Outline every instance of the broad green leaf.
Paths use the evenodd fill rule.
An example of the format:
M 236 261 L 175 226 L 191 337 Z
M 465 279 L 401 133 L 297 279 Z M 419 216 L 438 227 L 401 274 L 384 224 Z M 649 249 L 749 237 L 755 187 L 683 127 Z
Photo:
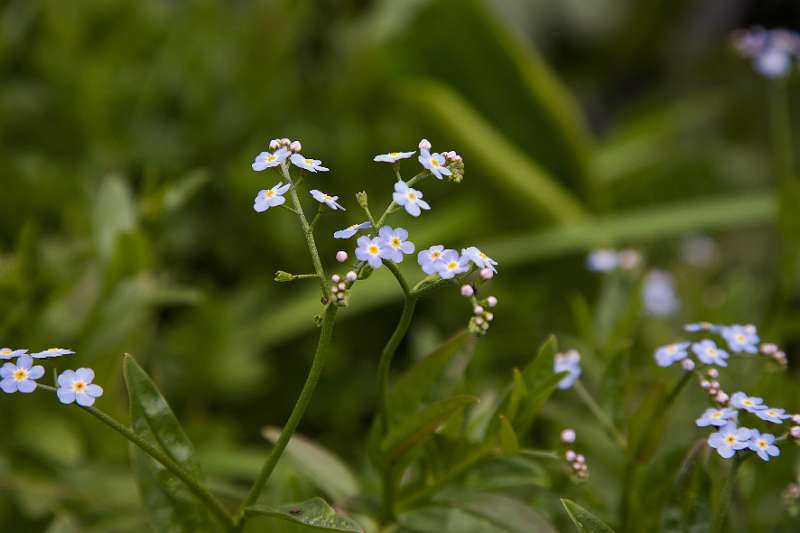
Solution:
M 133 466 L 145 511 L 153 528 L 158 532 L 181 533 L 193 533 L 199 531 L 216 531 L 216 523 L 211 519 L 207 510 L 186 487 L 184 483 L 174 476 L 159 463 L 131 444 L 130 449 Z M 132 429 L 138 435 L 157 447 L 182 467 L 197 480 L 201 482 L 203 477 L 199 465 L 194 458 L 194 448 L 169 406 L 152 380 L 131 356 L 125 355 L 123 368 L 125 381 L 128 388 Z
M 490 493 L 459 492 L 454 494 L 449 494 L 435 500 L 439 502 L 444 502 L 467 513 L 477 516 L 489 522 L 495 526 L 497 531 L 512 533 L 556 533 L 555 528 L 543 517 L 529 506 L 518 500 L 508 497 Z
M 508 418 L 500 414 L 500 442 L 504 455 L 514 455 L 519 449 L 519 443 L 516 434 L 512 425 Z
M 294 525 L 301 526 L 297 531 L 333 531 L 359 533 L 364 531 L 355 521 L 338 514 L 322 498 L 314 498 L 300 503 L 282 505 L 276 508 L 260 505 L 248 507 L 246 513 L 252 516 L 264 516 L 278 519 L 289 522 Z
M 434 351 L 422 359 L 414 366 L 400 377 L 389 393 L 388 399 L 389 403 L 390 415 L 393 419 L 399 419 L 409 415 L 416 411 L 424 401 L 437 394 L 441 395 L 443 393 L 440 389 L 435 387 L 442 379 L 442 375 L 448 367 L 451 361 L 467 346 L 474 347 L 476 339 L 466 331 L 462 331 L 441 345 Z
M 104 178 L 101 182 L 96 198 L 93 202 L 94 209 L 93 216 L 93 224 L 98 255 L 104 260 L 109 258 L 113 250 L 117 236 L 123 232 L 132 231 L 135 227 L 137 218 L 135 208 L 133 195 L 127 183 L 121 176 L 113 175 Z
M 614 530 L 607 525 L 602 521 L 587 510 L 571 500 L 567 499 L 560 499 L 570 518 L 581 533 L 614 533 Z
M 459 395 L 448 399 L 435 402 L 429 405 L 422 410 L 400 421 L 392 427 L 389 432 L 381 441 L 381 454 L 390 461 L 395 461 L 415 446 L 428 438 L 453 415 L 468 405 L 476 402 L 477 398 L 465 395 Z
M 306 438 L 294 434 L 286 447 L 285 456 L 299 473 L 303 475 L 307 480 L 321 490 L 335 502 L 354 496 L 359 492 L 358 480 L 346 464 L 330 451 Z M 280 428 L 268 427 L 262 430 L 263 437 L 275 445 L 280 435 Z
M 664 406 L 667 395 L 663 384 L 654 384 L 649 391 L 631 418 L 628 430 L 628 454 L 631 460 L 640 463 L 646 463 L 653 455 L 661 442 L 666 423 L 667 411 Z

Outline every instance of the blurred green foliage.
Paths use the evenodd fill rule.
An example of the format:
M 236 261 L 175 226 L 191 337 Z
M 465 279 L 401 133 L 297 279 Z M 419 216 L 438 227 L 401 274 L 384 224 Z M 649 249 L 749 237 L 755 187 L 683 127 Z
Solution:
M 478 243 L 500 261 L 501 273 L 491 288 L 501 301 L 492 330 L 459 369 L 457 390 L 482 397 L 473 414 L 509 406 L 498 397 L 551 331 L 584 354 L 585 382 L 620 425 L 644 439 L 630 472 L 621 453 L 572 392 L 557 393 L 546 405 L 529 405 L 536 424 L 510 424 L 524 447 L 552 448 L 562 427 L 575 427 L 592 472 L 588 483 L 577 484 L 547 462 L 499 458 L 480 467 L 504 476 L 470 474 L 461 489 L 492 493 L 482 499 L 454 492 L 400 520 L 402 527 L 481 531 L 548 521 L 562 531 L 572 527 L 560 499 L 574 517 L 590 510 L 619 531 L 682 530 L 687 515 L 701 531 L 708 518 L 709 495 L 722 476 L 719 462 L 684 457 L 698 437 L 692 424 L 704 402 L 699 392 L 688 388 L 655 435 L 647 429 L 659 416 L 660 392 L 677 380 L 679 371 L 655 369 L 652 348 L 675 338 L 682 321 L 754 322 L 789 349 L 790 369 L 785 375 L 746 361 L 726 372 L 725 380 L 797 413 L 800 328 L 797 265 L 782 252 L 799 247 L 792 182 L 779 185 L 764 108 L 769 88 L 728 50 L 727 32 L 759 14 L 745 1 L 722 7 L 715 2 L 606 1 L 594 3 L 495 0 L 253 1 L 6 0 L 0 7 L 0 212 L 0 344 L 38 349 L 62 344 L 78 351 L 74 364 L 92 366 L 107 391 L 100 404 L 124 421 L 129 416 L 121 369 L 123 353 L 132 353 L 160 386 L 193 443 L 212 490 L 228 503 L 241 499 L 268 451 L 269 429 L 285 422 L 306 373 L 315 341 L 314 315 L 319 306 L 315 287 L 271 282 L 274 270 L 309 271 L 306 250 L 289 212 L 257 214 L 250 207 L 255 191 L 269 183 L 248 164 L 272 136 L 298 138 L 333 171 L 321 179 L 352 207 L 343 217 L 322 219 L 318 232 L 321 254 L 331 262 L 339 244 L 324 236 L 360 218 L 352 195 L 365 188 L 373 198 L 388 199 L 392 174 L 371 161 L 372 154 L 413 147 L 422 136 L 461 153 L 467 165 L 466 180 L 424 189 L 434 209 L 406 225 L 417 245 L 442 241 L 457 246 Z M 0 520 L 3 532 L 133 532 L 147 529 L 129 464 L 125 441 L 86 415 L 39 394 L 2 396 L 4 437 L 0 443 Z M 335 331 L 333 353 L 300 431 L 333 452 L 290 447 L 263 497 L 273 511 L 281 504 L 322 495 L 339 504 L 356 493 L 377 498 L 378 482 L 367 462 L 367 435 L 376 405 L 374 378 L 378 355 L 398 316 L 400 294 L 387 272 L 378 272 L 353 295 Z M 625 245 L 643 248 L 650 264 L 674 272 L 683 306 L 671 320 L 640 316 L 637 287 L 586 272 L 584 254 L 594 247 Z M 793 531 L 795 522 L 782 511 L 780 492 L 798 473 L 800 454 L 789 451 L 771 464 L 745 464 L 731 528 L 742 531 Z M 465 324 L 459 295 L 449 289 L 422 303 L 395 366 L 406 369 Z M 702 267 L 687 261 L 681 251 L 687 234 L 709 232 L 719 245 L 719 256 Z M 308 475 L 298 458 L 308 454 L 321 465 L 333 464 L 333 475 Z M 634 501 L 621 501 L 625 482 L 633 486 Z M 341 479 L 344 468 L 359 474 L 360 482 Z M 797 75 L 788 81 L 789 96 L 797 96 Z

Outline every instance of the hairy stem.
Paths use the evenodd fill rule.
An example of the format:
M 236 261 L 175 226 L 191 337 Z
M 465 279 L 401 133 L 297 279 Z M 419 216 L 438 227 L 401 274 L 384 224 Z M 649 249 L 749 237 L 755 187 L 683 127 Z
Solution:
M 286 447 L 291 437 L 303 416 L 314 392 L 325 364 L 327 354 L 332 335 L 336 312 L 338 308 L 334 305 L 328 305 L 325 310 L 322 321 L 321 330 L 317 347 L 311 367 L 299 397 L 288 419 L 281 432 L 280 436 L 263 466 L 247 497 L 242 504 L 236 521 L 241 524 L 244 514 L 244 509 L 253 504 L 257 500 Z
M 77 406 L 96 418 L 127 439 L 163 466 L 186 485 L 189 490 L 201 501 L 228 530 L 233 530 L 234 522 L 225 507 L 201 484 L 188 472 L 165 453 L 121 423 L 106 413 L 92 406 Z M 38 383 L 37 388 L 52 392 L 56 392 L 56 388 Z

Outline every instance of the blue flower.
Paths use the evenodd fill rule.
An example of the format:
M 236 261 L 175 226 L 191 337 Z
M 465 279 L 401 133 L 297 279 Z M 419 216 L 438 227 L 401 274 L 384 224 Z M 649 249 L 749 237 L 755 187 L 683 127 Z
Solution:
M 760 340 L 754 325 L 749 325 L 744 326 L 738 325 L 733 325 L 731 326 L 725 326 L 721 328 L 720 332 L 722 336 L 726 341 L 730 349 L 734 352 L 738 352 L 758 353 L 758 344 Z
M 29 351 L 26 349 L 16 349 L 16 350 L 8 348 L 2 348 L 0 351 L 0 360 L 4 360 L 16 358 L 20 356 L 24 355 Z
M 406 183 L 399 179 L 394 186 L 393 201 L 397 204 L 404 207 L 407 213 L 417 218 L 421 213 L 420 208 L 430 211 L 430 205 L 422 199 L 423 193 L 415 189 L 408 187 Z
M 718 409 L 714 408 L 710 408 L 705 411 L 701 417 L 696 420 L 696 425 L 700 427 L 715 426 L 724 426 L 734 418 L 736 417 L 738 411 L 728 408 Z
M 281 148 L 272 153 L 268 152 L 262 152 L 257 155 L 252 165 L 252 169 L 256 171 L 260 171 L 280 165 L 287 157 L 289 153 L 286 148 Z
M 684 330 L 688 332 L 697 332 L 704 331 L 715 332 L 719 330 L 720 326 L 707 322 L 698 322 L 684 325 Z
M 720 456 L 727 459 L 733 456 L 737 450 L 749 448 L 750 444 L 750 440 L 753 430 L 746 428 L 737 428 L 733 422 L 729 422 L 717 432 L 713 433 L 708 437 L 708 443 L 711 447 L 716 449 Z
M 342 209 L 340 210 L 345 210 L 345 208 L 337 202 L 339 196 L 332 196 L 315 189 L 310 191 L 310 193 L 314 199 L 321 203 L 323 203 L 333 210 Z
M 382 264 L 382 259 L 388 259 L 388 253 L 384 248 L 379 237 L 371 238 L 364 236 L 360 236 L 357 241 L 357 247 L 355 251 L 356 258 L 361 261 L 365 261 L 373 268 L 379 268 Z
M 457 275 L 469 271 L 469 261 L 466 257 L 461 256 L 454 250 L 446 250 L 442 256 L 441 260 L 435 264 L 436 271 L 442 279 L 451 279 Z
M 679 342 L 660 347 L 656 351 L 654 355 L 658 365 L 662 367 L 667 367 L 676 362 L 687 357 L 688 353 L 687 350 L 691 343 L 687 342 Z
M 40 365 L 32 366 L 33 360 L 31 356 L 23 355 L 17 359 L 16 363 L 6 362 L 0 369 L 0 389 L 9 394 L 17 392 L 24 393 L 30 393 L 34 391 L 37 385 L 35 381 L 44 375 L 44 368 Z
M 668 316 L 676 313 L 680 307 L 680 302 L 675 292 L 671 275 L 665 272 L 658 270 L 652 270 L 645 278 L 642 296 L 644 305 L 644 309 L 647 314 L 658 316 Z
M 775 457 L 780 456 L 780 449 L 774 444 L 775 440 L 775 436 L 768 433 L 761 433 L 757 430 L 753 429 L 751 434 L 751 438 L 749 444 L 749 448 L 753 451 L 755 451 L 760 458 L 765 461 L 769 461 L 770 456 Z
M 418 158 L 419 161 L 423 167 L 431 172 L 437 179 L 442 180 L 444 176 L 449 176 L 453 173 L 446 167 L 446 161 L 444 156 L 438 153 L 430 153 L 427 149 L 422 149 Z
M 743 409 L 749 412 L 755 413 L 760 410 L 768 408 L 763 403 L 763 399 L 759 397 L 752 397 L 743 392 L 740 391 L 733 394 L 730 399 L 730 404 L 739 409 Z
M 371 227 L 371 223 L 367 221 L 359 224 L 355 224 L 341 230 L 334 232 L 333 237 L 339 239 L 348 239 L 355 235 L 359 231 Z
M 498 263 L 476 247 L 472 246 L 462 250 L 462 256 L 470 261 L 480 269 L 489 268 L 494 273 L 498 273 L 495 267 Z
M 402 228 L 398 228 L 394 229 L 389 226 L 382 226 L 379 231 L 379 238 L 381 243 L 385 250 L 385 258 L 397 263 L 403 262 L 404 254 L 410 254 L 414 252 L 415 248 L 414 244 L 408 240 L 408 232 Z
M 373 160 L 377 162 L 381 162 L 394 163 L 401 159 L 405 159 L 410 157 L 416 153 L 414 150 L 410 152 L 392 152 L 385 154 L 376 155 Z
M 593 272 L 609 272 L 615 270 L 619 265 L 619 257 L 616 251 L 609 249 L 599 249 L 592 252 L 588 255 L 586 263 L 589 270 Z
M 580 354 L 575 350 L 569 350 L 568 352 L 556 354 L 554 362 L 554 373 L 568 372 L 568 374 L 557 385 L 559 389 L 567 389 L 571 387 L 583 372 L 580 366 Z
M 329 169 L 325 167 L 321 166 L 321 161 L 312 159 L 305 158 L 302 154 L 296 153 L 291 155 L 290 159 L 291 163 L 298 167 L 306 170 L 312 172 L 324 171 L 328 171 Z
M 765 30 L 760 27 L 747 30 L 740 30 L 734 36 L 734 44 L 743 57 L 751 58 L 755 69 L 764 76 L 770 78 L 778 78 L 786 76 L 792 67 L 792 58 L 800 55 L 800 38 L 796 33 L 782 29 Z
M 427 249 L 419 252 L 418 257 L 418 263 L 422 268 L 423 272 L 429 275 L 432 275 L 438 272 L 437 265 L 441 263 L 446 252 L 443 245 L 434 245 Z M 456 254 L 455 250 L 446 250 Z
M 292 184 L 284 184 L 281 182 L 270 189 L 265 189 L 259 191 L 254 201 L 254 210 L 258 212 L 263 212 L 267 210 L 271 207 L 275 207 L 285 203 L 286 199 L 283 195 L 288 191 Z
M 68 349 L 58 348 L 49 348 L 49 349 L 42 351 L 30 354 L 30 356 L 36 359 L 42 359 L 59 357 L 65 355 L 70 355 L 76 353 L 73 351 Z
M 57 381 L 59 387 L 56 392 L 60 401 L 65 404 L 69 404 L 76 402 L 82 406 L 90 406 L 95 403 L 95 399 L 103 395 L 103 389 L 98 385 L 92 383 L 95 376 L 93 370 L 88 368 L 79 368 L 77 371 L 67 370 L 58 376 Z
M 791 415 L 785 413 L 785 409 L 765 407 L 767 408 L 759 409 L 753 412 L 757 417 L 763 420 L 778 424 L 782 424 L 784 420 L 791 418 Z
M 714 342 L 714 341 L 706 339 L 692 345 L 692 349 L 699 359 L 705 364 L 711 365 L 715 364 L 722 367 L 728 366 L 726 360 L 729 356 L 729 354 L 723 350 L 718 348 Z

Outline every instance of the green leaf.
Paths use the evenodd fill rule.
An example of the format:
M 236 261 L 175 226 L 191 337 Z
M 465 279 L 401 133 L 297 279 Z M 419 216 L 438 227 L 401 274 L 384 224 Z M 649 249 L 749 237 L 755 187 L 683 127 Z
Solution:
M 436 499 L 436 501 L 445 502 L 452 506 L 470 514 L 477 516 L 489 522 L 496 527 L 498 531 L 510 533 L 556 533 L 556 529 L 543 517 L 527 505 L 518 500 L 504 496 L 488 493 L 480 493 L 461 492 Z
M 435 402 L 413 415 L 406 418 L 393 426 L 388 434 L 381 440 L 381 454 L 390 461 L 395 461 L 405 454 L 412 448 L 429 437 L 452 416 L 468 405 L 476 402 L 477 398 L 465 395 L 459 395 L 448 399 Z
M 567 499 L 560 499 L 569 516 L 581 533 L 614 533 L 614 530 L 607 525 L 602 521 L 587 510 L 571 500 Z
M 628 452 L 631 460 L 640 463 L 646 463 L 653 455 L 661 442 L 666 423 L 666 415 L 668 411 L 664 408 L 667 395 L 664 384 L 657 384 L 651 388 L 631 418 L 628 431 Z
M 509 419 L 502 415 L 500 415 L 500 443 L 504 454 L 509 455 L 515 454 L 519 449 L 519 443 L 514 429 L 509 421 Z
M 512 372 L 512 384 L 511 395 L 507 406 L 505 412 L 506 417 L 510 420 L 514 420 L 517 414 L 521 400 L 528 395 L 528 390 L 521 372 L 515 367 Z
M 133 230 L 136 225 L 136 214 L 133 195 L 126 181 L 121 176 L 114 175 L 103 178 L 97 196 L 94 201 L 93 224 L 98 255 L 104 260 L 109 258 L 113 250 L 116 239 L 119 234 Z
M 321 490 L 335 502 L 355 496 L 359 491 L 358 480 L 346 464 L 330 451 L 319 445 L 301 436 L 294 434 L 286 447 L 285 456 L 299 473 Z M 275 445 L 280 435 L 280 428 L 268 427 L 262 430 L 263 437 Z
M 391 390 L 388 397 L 390 414 L 393 419 L 400 419 L 411 414 L 419 408 L 421 404 L 431 396 L 437 393 L 441 394 L 442 387 L 436 387 L 442 381 L 442 375 L 456 356 L 468 345 L 471 349 L 475 344 L 475 338 L 466 331 L 463 331 L 448 340 L 402 375 Z
M 182 482 L 162 466 L 131 443 L 130 452 L 134 471 L 145 511 L 152 526 L 158 532 L 178 533 L 217 530 L 216 523 L 212 521 L 206 507 L 195 498 Z M 165 400 L 152 380 L 131 356 L 125 355 L 123 364 L 124 376 L 129 395 L 132 430 L 138 435 L 158 448 L 180 465 L 200 483 L 203 477 L 199 465 L 194 458 L 194 448 Z
M 464 486 L 470 490 L 477 491 L 500 491 L 534 486 L 545 488 L 549 488 L 551 484 L 547 470 L 536 461 L 518 455 L 513 457 L 489 457 L 472 467 L 464 482 Z
M 300 503 L 282 505 L 276 508 L 260 505 L 253 506 L 246 508 L 246 514 L 251 515 L 257 515 L 275 518 L 302 526 L 298 531 L 331 531 L 363 533 L 363 529 L 354 521 L 346 517 L 339 515 L 322 499 L 317 497 Z

